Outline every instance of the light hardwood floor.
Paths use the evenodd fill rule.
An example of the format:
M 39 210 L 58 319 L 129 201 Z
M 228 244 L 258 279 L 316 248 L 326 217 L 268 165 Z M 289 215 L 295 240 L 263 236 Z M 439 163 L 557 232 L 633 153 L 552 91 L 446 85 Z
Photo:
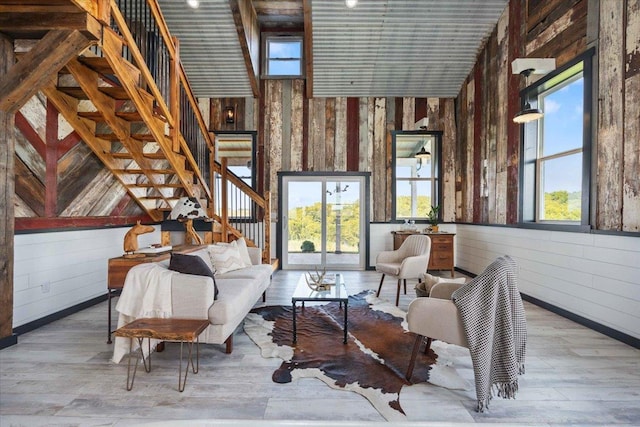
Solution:
M 201 345 L 199 375 L 190 374 L 184 393 L 177 392 L 177 362 L 179 345 L 169 343 L 165 352 L 154 355 L 152 373 L 138 372 L 133 390 L 125 390 L 126 363 L 111 364 L 112 345 L 106 344 L 105 335 L 107 307 L 105 302 L 18 337 L 18 344 L 0 351 L 0 425 L 119 425 L 245 425 L 249 419 L 252 425 L 361 425 L 384 421 L 368 401 L 354 393 L 332 389 L 316 379 L 304 379 L 288 384 L 272 383 L 271 374 L 280 364 L 280 360 L 262 358 L 258 348 L 239 327 L 235 334 L 235 346 L 232 355 L 225 354 L 223 346 Z M 584 425 L 640 424 L 640 351 L 525 302 L 528 325 L 528 340 L 525 375 L 520 378 L 520 389 L 515 400 L 494 399 L 488 412 L 480 414 L 474 411 L 475 390 L 454 391 L 426 384 L 417 385 L 401 395 L 401 404 L 407 411 L 409 421 L 437 425 L 477 424 Z M 300 272 L 280 271 L 275 274 L 267 295 L 267 305 L 288 304 Z M 377 288 L 380 274 L 368 272 L 344 272 L 351 293 Z M 459 374 L 472 382 L 473 374 L 468 353 L 455 362 Z M 389 301 L 395 299 L 395 282 L 388 278 L 381 297 Z M 407 296 L 401 295 L 400 307 L 405 309 L 415 294 L 410 284 Z M 411 349 L 398 349 L 410 353 Z

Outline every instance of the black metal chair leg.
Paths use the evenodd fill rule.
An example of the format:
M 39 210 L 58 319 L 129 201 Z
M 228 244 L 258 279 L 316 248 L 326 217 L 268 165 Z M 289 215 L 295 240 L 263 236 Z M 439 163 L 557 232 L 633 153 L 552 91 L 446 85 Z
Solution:
M 401 287 L 402 279 L 398 279 L 397 288 L 397 292 L 396 301 L 395 305 L 398 306 L 399 304 L 399 298 Z
M 379 297 L 380 295 L 381 289 L 385 276 L 385 274 L 382 274 L 382 276 L 377 293 L 376 292 L 376 297 Z

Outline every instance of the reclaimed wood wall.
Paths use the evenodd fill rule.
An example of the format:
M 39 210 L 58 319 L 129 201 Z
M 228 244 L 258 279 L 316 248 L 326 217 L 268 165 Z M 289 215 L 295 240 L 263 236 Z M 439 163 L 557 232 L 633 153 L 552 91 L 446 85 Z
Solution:
M 627 0 L 625 1 L 601 1 L 599 13 L 599 56 L 598 103 L 599 107 L 597 135 L 598 141 L 595 153 L 597 166 L 596 217 L 597 229 L 636 232 L 640 232 L 640 0 Z
M 94 218 L 83 224 L 88 226 L 111 225 L 115 224 L 113 217 L 150 220 L 126 192 L 122 186 L 49 102 L 41 92 L 28 101 L 15 115 L 15 202 L 16 230 L 51 228 L 63 226 L 81 225 L 77 218 Z M 63 218 L 73 219 L 65 222 Z M 125 219 L 124 223 L 132 222 Z
M 262 82 L 261 92 L 263 96 L 256 107 L 254 99 L 210 99 L 210 130 L 228 130 L 222 120 L 224 106 L 235 104 L 239 120 L 233 130 L 258 130 L 258 192 L 270 190 L 272 202 L 272 216 L 277 219 L 277 202 L 278 198 L 277 175 L 278 171 L 350 171 L 371 172 L 371 221 L 384 222 L 391 220 L 391 130 L 414 130 L 415 121 L 429 116 L 429 130 L 444 130 L 443 143 L 444 172 L 443 185 L 444 220 L 451 221 L 455 218 L 455 144 L 456 136 L 454 100 L 433 98 L 348 98 L 344 97 L 328 98 L 306 98 L 304 80 L 268 80 Z M 248 108 L 252 111 L 251 117 L 254 121 L 243 121 L 242 115 Z M 254 114 L 257 106 L 259 114 Z
M 526 83 L 510 73 L 510 62 L 517 57 L 554 57 L 558 68 L 594 45 L 598 45 L 599 70 L 594 77 L 597 81 L 597 113 L 593 147 L 595 159 L 592 174 L 596 189 L 592 199 L 595 206 L 592 224 L 599 230 L 640 232 L 640 101 L 640 0 L 558 0 L 521 2 L 512 0 L 479 55 L 478 60 L 457 97 L 458 133 L 456 176 L 456 220 L 460 222 L 491 224 L 512 224 L 517 222 L 520 131 L 511 119 L 519 107 L 519 91 Z

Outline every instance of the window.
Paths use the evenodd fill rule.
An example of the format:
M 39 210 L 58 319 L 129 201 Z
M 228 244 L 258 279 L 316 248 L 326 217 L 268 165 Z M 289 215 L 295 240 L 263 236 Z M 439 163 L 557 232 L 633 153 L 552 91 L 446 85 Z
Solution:
M 543 111 L 544 115 L 540 120 L 523 124 L 522 183 L 522 223 L 589 225 L 590 156 L 591 126 L 590 118 L 591 104 L 591 50 L 572 62 L 550 74 L 523 91 L 523 103 L 527 102 Z
M 394 219 L 398 220 L 409 219 L 425 219 L 432 206 L 440 205 L 440 181 L 439 177 L 440 163 L 441 132 L 413 131 L 397 131 L 392 133 L 394 152 L 392 176 L 394 196 L 392 203 L 393 207 Z M 428 156 L 422 158 L 415 155 L 423 148 L 428 152 Z
M 302 36 L 288 35 L 267 35 L 265 38 L 264 56 L 265 60 L 263 66 L 265 76 L 276 77 L 301 77 L 303 74 L 302 62 L 303 54 L 303 40 Z

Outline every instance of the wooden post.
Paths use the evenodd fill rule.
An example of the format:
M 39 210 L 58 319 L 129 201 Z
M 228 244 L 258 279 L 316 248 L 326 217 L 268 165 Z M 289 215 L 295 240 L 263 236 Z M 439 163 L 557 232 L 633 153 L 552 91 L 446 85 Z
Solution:
M 15 192 L 14 149 L 15 144 L 14 127 L 14 114 L 0 111 L 0 349 L 17 343 L 17 337 L 13 335 L 13 280 L 14 258 L 14 205 L 13 201 Z M 14 53 L 12 41 L 0 34 L 0 78 L 6 75 L 14 63 Z
M 264 196 L 265 200 L 265 213 L 263 221 L 265 229 L 264 228 L 265 248 L 263 254 L 263 263 L 271 263 L 271 201 L 270 192 L 266 191 Z
M 220 190 L 221 198 L 221 242 L 228 242 L 228 226 L 229 222 L 228 213 L 228 192 L 227 185 L 228 187 L 227 175 L 228 171 L 227 158 L 222 156 L 221 161 L 221 192 Z

